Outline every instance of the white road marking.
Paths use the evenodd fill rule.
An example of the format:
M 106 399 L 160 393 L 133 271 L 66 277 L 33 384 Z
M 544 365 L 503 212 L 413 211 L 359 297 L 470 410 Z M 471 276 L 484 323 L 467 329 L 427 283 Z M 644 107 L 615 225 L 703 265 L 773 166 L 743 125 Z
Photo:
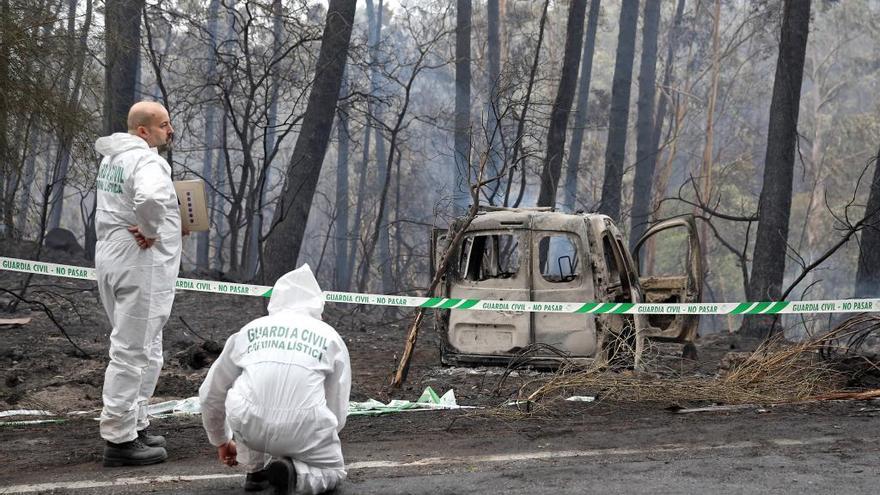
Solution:
M 348 471 L 364 470 L 380 468 L 402 468 L 438 465 L 494 463 L 583 457 L 616 456 L 721 450 L 730 450 L 754 448 L 770 445 L 781 447 L 791 447 L 832 443 L 842 439 L 839 437 L 819 437 L 807 439 L 768 439 L 764 442 L 752 441 L 745 441 L 714 445 L 699 445 L 677 444 L 662 445 L 647 449 L 629 448 L 532 452 L 513 454 L 501 454 L 461 457 L 431 457 L 408 462 L 392 461 L 365 461 L 349 463 L 346 467 Z M 109 487 L 119 487 L 146 484 L 172 483 L 243 478 L 244 474 L 221 474 L 164 476 L 154 476 L 123 478 L 110 481 L 78 481 L 15 485 L 7 487 L 0 487 L 0 494 L 11 494 L 32 493 L 60 489 L 70 490 Z
M 399 468 L 431 466 L 429 465 L 472 464 L 565 458 L 605 456 L 610 455 L 617 456 L 682 452 L 694 452 L 727 449 L 737 449 L 756 448 L 768 443 L 781 447 L 799 446 L 831 443 L 841 439 L 837 437 L 819 437 L 811 439 L 800 440 L 794 439 L 769 439 L 765 442 L 747 441 L 737 442 L 715 445 L 694 445 L 680 444 L 660 445 L 649 449 L 625 448 L 561 451 L 534 452 L 515 454 L 503 454 L 465 457 L 432 457 L 408 462 L 386 461 L 367 461 L 352 463 L 346 466 L 350 470 L 380 468 Z
M 228 478 L 244 478 L 243 474 L 213 474 L 209 475 L 152 476 L 128 478 L 120 478 L 110 481 L 93 481 L 89 480 L 65 482 L 59 482 L 25 485 L 15 485 L 4 488 L 0 486 L 0 493 L 5 494 L 30 493 L 61 489 L 70 490 L 109 487 L 120 487 L 147 484 L 186 482 L 223 479 Z

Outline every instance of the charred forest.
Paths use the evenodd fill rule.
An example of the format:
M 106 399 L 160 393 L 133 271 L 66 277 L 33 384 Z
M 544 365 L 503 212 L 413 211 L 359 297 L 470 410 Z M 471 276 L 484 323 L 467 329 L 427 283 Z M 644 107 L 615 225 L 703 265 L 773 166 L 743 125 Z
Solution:
M 431 281 L 431 232 L 466 214 L 471 204 L 498 207 L 551 207 L 564 212 L 597 212 L 611 216 L 631 244 L 653 223 L 686 214 L 696 216 L 704 261 L 704 302 L 842 299 L 880 296 L 880 60 L 880 2 L 815 0 L 520 1 L 292 0 L 0 0 L 0 233 L 5 245 L 29 245 L 30 259 L 45 257 L 47 239 L 65 235 L 79 265 L 89 266 L 94 247 L 95 185 L 99 159 L 93 146 L 97 137 L 125 130 L 125 112 L 137 100 L 159 101 L 168 109 L 176 130 L 173 148 L 165 153 L 175 179 L 201 179 L 206 185 L 211 228 L 186 240 L 182 268 L 197 277 L 270 285 L 282 273 L 309 262 L 325 290 L 423 296 Z M 828 315 L 781 318 L 704 317 L 699 331 L 804 336 L 829 327 Z M 642 269 L 659 273 L 672 270 L 676 245 L 645 245 Z

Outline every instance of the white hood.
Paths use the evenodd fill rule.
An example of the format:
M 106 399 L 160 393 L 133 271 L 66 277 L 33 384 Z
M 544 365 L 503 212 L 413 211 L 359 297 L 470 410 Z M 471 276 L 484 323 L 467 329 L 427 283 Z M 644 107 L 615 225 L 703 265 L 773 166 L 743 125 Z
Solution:
M 140 137 L 127 133 L 119 132 L 111 135 L 98 138 L 95 143 L 95 150 L 103 156 L 114 156 L 125 151 L 138 148 L 143 149 L 150 149 L 149 144 Z
M 272 314 L 282 311 L 289 310 L 303 312 L 314 318 L 320 319 L 323 311 L 324 303 L 323 293 L 308 264 L 304 265 L 282 276 L 274 285 L 268 306 L 268 313 Z

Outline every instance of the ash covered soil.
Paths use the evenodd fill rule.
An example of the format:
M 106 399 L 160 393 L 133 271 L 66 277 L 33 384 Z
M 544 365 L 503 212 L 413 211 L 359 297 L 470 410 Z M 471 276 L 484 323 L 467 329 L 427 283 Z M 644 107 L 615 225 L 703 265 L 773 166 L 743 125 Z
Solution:
M 568 402 L 561 394 L 528 414 L 503 405 L 521 389 L 553 378 L 552 373 L 526 369 L 510 372 L 502 368 L 450 368 L 440 364 L 439 341 L 429 317 L 422 327 L 406 383 L 397 391 L 388 387 L 399 360 L 411 313 L 328 303 L 324 319 L 338 330 L 349 347 L 353 374 L 352 401 L 403 399 L 415 400 L 428 385 L 441 394 L 452 388 L 460 405 L 483 406 L 479 409 L 351 418 L 341 434 L 347 461 L 435 456 L 454 448 L 458 453 L 513 452 L 543 447 L 557 440 L 562 445 L 580 438 L 592 448 L 619 446 L 615 436 L 641 430 L 631 441 L 636 444 L 653 441 L 666 433 L 668 442 L 692 440 L 709 429 L 734 438 L 743 431 L 766 431 L 767 436 L 798 422 L 816 422 L 829 427 L 847 420 L 856 430 L 876 423 L 877 403 L 821 403 L 771 408 L 768 414 L 749 411 L 723 413 L 723 420 L 699 415 L 670 415 L 668 402 L 615 402 L 602 399 L 602 391 L 567 389 L 564 394 L 597 396 L 596 402 Z M 110 329 L 93 282 L 34 275 L 24 299 L 44 303 L 52 318 L 38 305 L 21 302 L 16 313 L 0 313 L 0 318 L 32 318 L 26 325 L 0 327 L 0 410 L 36 409 L 54 412 L 63 423 L 0 427 L 0 455 L 5 469 L 0 470 L 0 492 L 4 485 L 66 478 L 67 473 L 107 473 L 100 465 L 103 446 L 94 417 L 99 414 Z M 266 313 L 261 298 L 178 291 L 164 334 L 165 362 L 153 402 L 194 397 L 212 361 L 229 335 L 251 320 Z M 214 450 L 207 442 L 198 416 L 179 416 L 153 421 L 153 429 L 168 436 L 170 457 L 166 465 L 189 465 L 215 473 Z M 679 346 L 659 347 L 664 368 L 687 377 L 713 377 L 726 354 L 743 346 L 726 335 L 712 335 L 698 340 L 698 360 L 681 359 Z M 36 247 L 8 241 L 0 246 L 3 257 L 32 258 Z M 0 288 L 18 293 L 27 276 L 23 274 L 0 270 Z M 41 260 L 87 267 L 85 259 L 44 249 Z M 7 306 L 15 297 L 0 290 L 0 306 Z M 708 405 L 698 401 L 674 406 L 678 408 Z M 131 474 L 137 470 L 117 470 L 112 476 Z M 207 278 L 190 271 L 181 277 Z M 71 416 L 79 410 L 88 414 Z

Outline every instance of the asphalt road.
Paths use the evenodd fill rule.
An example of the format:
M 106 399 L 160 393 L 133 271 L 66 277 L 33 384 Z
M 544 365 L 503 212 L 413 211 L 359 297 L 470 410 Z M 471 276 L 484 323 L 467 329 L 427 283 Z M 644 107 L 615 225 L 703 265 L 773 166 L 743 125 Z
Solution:
M 877 445 L 862 444 L 863 449 L 855 450 L 851 442 L 844 440 L 842 446 L 832 438 L 822 438 L 815 443 L 773 447 L 745 442 L 739 445 L 720 447 L 695 446 L 670 452 L 661 450 L 616 455 L 612 454 L 554 458 L 550 450 L 551 458 L 514 461 L 466 461 L 433 466 L 429 469 L 410 467 L 351 469 L 351 478 L 337 494 L 432 494 L 494 493 L 517 494 L 657 493 L 679 494 L 704 493 L 778 493 L 782 494 L 821 493 L 877 494 L 879 461 Z M 50 485 L 36 484 L 29 488 L 20 487 L 0 493 L 164 494 L 197 495 L 243 493 L 239 486 L 242 476 L 199 474 L 202 479 L 185 481 L 159 480 L 149 478 L 121 480 L 132 484 L 89 488 L 87 479 L 76 489 L 69 483 L 60 485 L 58 490 L 49 491 Z
M 338 494 L 419 494 L 432 495 L 481 493 L 529 494 L 638 493 L 665 494 L 718 493 L 722 494 L 757 493 L 816 493 L 877 494 L 880 469 L 880 430 L 877 419 L 877 401 L 795 411 L 704 413 L 685 415 L 660 415 L 604 421 L 613 426 L 597 431 L 571 417 L 562 426 L 497 429 L 480 435 L 465 427 L 464 434 L 431 432 L 422 438 L 405 431 L 399 435 L 357 439 L 346 444 L 349 478 Z M 32 483 L 0 484 L 0 493 L 138 494 L 239 494 L 243 475 L 213 463 L 211 459 L 190 459 L 124 472 L 95 468 L 46 473 L 48 480 L 35 473 Z

